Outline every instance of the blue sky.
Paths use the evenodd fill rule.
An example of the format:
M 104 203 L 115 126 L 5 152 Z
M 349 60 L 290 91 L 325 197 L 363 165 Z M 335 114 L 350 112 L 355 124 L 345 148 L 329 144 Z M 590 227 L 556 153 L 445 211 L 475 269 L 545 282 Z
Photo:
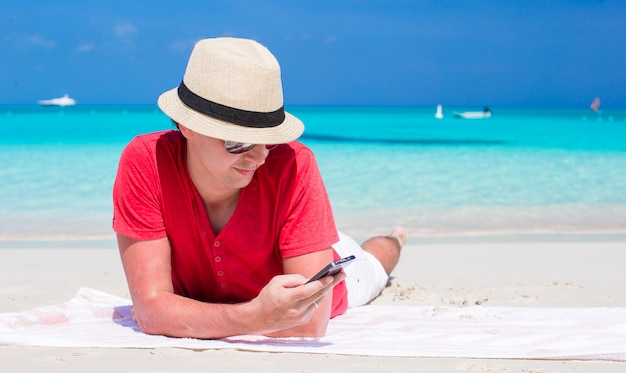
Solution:
M 595 96 L 602 98 L 602 109 L 626 109 L 626 3 L 620 0 L 559 1 L 529 0 L 456 1 L 452 0 L 410 1 L 327 0 L 243 1 L 131 1 L 127 0 L 91 1 L 9 1 L 0 5 L 0 104 L 33 104 L 39 99 L 55 97 L 68 93 L 81 104 L 153 104 L 160 93 L 177 85 L 181 80 L 188 56 L 195 41 L 203 37 L 232 36 L 253 38 L 267 46 L 281 62 L 286 104 L 381 105 L 437 105 L 512 107 L 548 107 L 587 108 Z

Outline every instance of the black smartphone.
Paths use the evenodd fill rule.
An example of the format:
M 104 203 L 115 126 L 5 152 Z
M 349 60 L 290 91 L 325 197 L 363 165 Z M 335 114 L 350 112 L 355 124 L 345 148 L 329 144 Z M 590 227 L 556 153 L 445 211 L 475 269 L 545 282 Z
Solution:
M 318 280 L 326 276 L 330 275 L 334 275 L 340 272 L 343 268 L 349 264 L 356 258 L 352 255 L 332 262 L 326 266 L 315 275 L 307 281 L 307 284 L 314 281 Z

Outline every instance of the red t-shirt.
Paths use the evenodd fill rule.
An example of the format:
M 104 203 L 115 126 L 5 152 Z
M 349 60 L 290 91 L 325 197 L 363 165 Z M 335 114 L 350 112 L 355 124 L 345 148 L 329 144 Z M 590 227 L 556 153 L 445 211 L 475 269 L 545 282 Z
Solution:
M 339 240 L 329 200 L 313 154 L 307 147 L 298 142 L 280 145 L 269 153 L 265 163 L 256 172 L 250 184 L 242 189 L 235 212 L 219 234 L 215 236 L 202 201 L 188 173 L 186 162 L 186 140 L 179 131 L 165 131 L 139 136 L 129 143 L 122 154 L 113 191 L 114 214 L 113 229 L 120 234 L 136 239 L 147 240 L 168 237 L 172 252 L 172 281 L 177 294 L 202 301 L 218 303 L 235 303 L 248 301 L 255 297 L 273 276 L 284 273 L 282 260 L 328 248 Z M 347 290 L 342 282 L 334 288 L 331 318 L 342 313 L 347 309 Z

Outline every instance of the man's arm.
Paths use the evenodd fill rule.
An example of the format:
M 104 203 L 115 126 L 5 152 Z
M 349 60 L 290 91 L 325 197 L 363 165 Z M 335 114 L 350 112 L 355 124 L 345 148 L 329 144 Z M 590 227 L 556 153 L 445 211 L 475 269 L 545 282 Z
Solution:
M 262 290 L 258 296 L 249 302 L 237 304 L 214 304 L 201 302 L 174 294 L 171 276 L 171 248 L 167 238 L 145 241 L 137 240 L 118 234 L 118 245 L 132 300 L 135 319 L 142 330 L 149 334 L 210 339 L 245 334 L 282 335 L 279 331 L 287 332 L 284 336 L 310 336 L 323 335 L 329 318 L 320 315 L 330 312 L 330 295 L 334 285 L 344 279 L 345 275 L 341 274 L 305 285 L 307 277 L 295 274 L 274 277 Z M 307 264 L 298 263 L 305 259 L 286 259 L 285 268 L 291 270 L 292 266 L 307 269 L 301 273 L 313 275 L 318 269 L 316 265 L 326 260 L 324 251 L 316 255 L 321 257 Z M 316 300 L 319 307 L 314 306 Z

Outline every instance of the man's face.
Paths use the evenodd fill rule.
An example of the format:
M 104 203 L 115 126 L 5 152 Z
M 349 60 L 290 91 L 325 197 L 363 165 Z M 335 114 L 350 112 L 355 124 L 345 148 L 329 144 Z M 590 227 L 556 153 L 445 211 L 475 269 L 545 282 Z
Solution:
M 270 151 L 264 146 L 256 146 L 247 152 L 240 154 L 232 154 L 227 151 L 222 140 L 202 135 L 181 127 L 182 134 L 187 138 L 188 152 L 188 165 L 190 173 L 194 182 L 208 183 L 214 188 L 222 187 L 236 189 L 241 189 L 250 183 L 256 170 L 264 163 Z

